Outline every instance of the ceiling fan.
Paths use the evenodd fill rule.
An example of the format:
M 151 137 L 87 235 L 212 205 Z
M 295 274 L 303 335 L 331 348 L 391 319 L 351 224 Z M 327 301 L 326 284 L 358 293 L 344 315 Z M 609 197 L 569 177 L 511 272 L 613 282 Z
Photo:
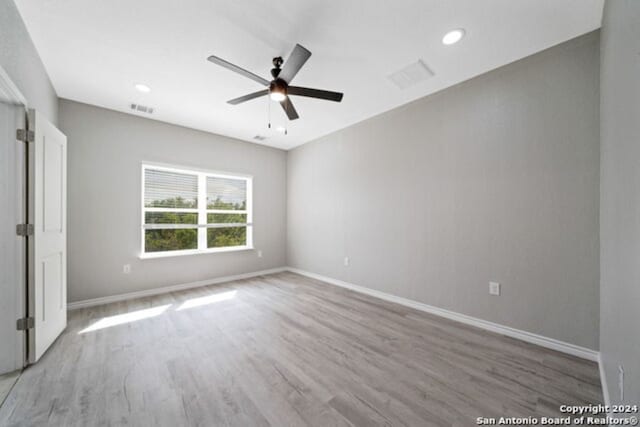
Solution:
M 209 61 L 219 65 L 262 84 L 266 89 L 236 98 L 228 101 L 229 104 L 236 105 L 268 94 L 272 100 L 277 101 L 281 104 L 289 120 L 294 120 L 300 118 L 289 97 L 291 95 L 301 96 L 340 102 L 343 97 L 342 93 L 295 86 L 290 86 L 290 83 L 311 55 L 310 51 L 298 44 L 296 45 L 285 63 L 282 57 L 275 57 L 272 61 L 274 68 L 270 70 L 273 80 L 269 81 L 253 73 L 216 56 L 212 55 L 208 57 Z

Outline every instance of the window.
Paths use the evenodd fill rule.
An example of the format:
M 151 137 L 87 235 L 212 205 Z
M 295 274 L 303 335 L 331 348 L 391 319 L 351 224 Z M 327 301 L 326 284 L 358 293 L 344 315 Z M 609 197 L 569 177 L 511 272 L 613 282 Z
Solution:
M 252 178 L 247 177 L 143 164 L 142 169 L 143 190 L 142 203 L 142 257 L 149 257 L 226 251 L 252 248 L 252 229 L 251 206 Z

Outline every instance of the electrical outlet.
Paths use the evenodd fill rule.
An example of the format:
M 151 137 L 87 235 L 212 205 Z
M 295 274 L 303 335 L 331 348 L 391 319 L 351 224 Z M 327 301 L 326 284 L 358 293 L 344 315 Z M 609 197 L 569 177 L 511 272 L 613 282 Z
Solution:
M 131 266 L 130 264 L 127 264 L 123 265 L 123 273 L 126 274 L 130 274 L 131 270 Z
M 348 266 L 350 265 L 350 261 L 349 257 L 345 257 L 344 260 L 344 266 Z
M 263 255 L 262 250 L 258 250 L 257 252 L 257 256 L 258 258 L 262 258 Z
M 492 295 L 499 296 L 500 294 L 500 283 L 496 282 L 489 282 L 489 293 Z
M 622 365 L 618 365 L 618 374 L 619 372 L 618 381 L 620 397 L 620 402 L 624 402 L 624 371 Z

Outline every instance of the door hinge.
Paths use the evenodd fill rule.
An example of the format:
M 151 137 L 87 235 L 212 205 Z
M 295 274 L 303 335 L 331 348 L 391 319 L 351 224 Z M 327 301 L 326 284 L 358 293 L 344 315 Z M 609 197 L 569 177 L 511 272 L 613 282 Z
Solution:
M 16 235 L 25 237 L 30 236 L 34 234 L 34 228 L 33 224 L 17 224 L 16 227 Z
M 24 142 L 34 142 L 35 138 L 34 132 L 30 130 L 21 129 L 17 129 L 17 131 L 16 136 L 17 140 Z
M 25 317 L 27 318 L 23 318 L 17 319 L 16 324 L 16 329 L 20 331 L 34 328 L 35 324 L 35 321 L 33 317 Z

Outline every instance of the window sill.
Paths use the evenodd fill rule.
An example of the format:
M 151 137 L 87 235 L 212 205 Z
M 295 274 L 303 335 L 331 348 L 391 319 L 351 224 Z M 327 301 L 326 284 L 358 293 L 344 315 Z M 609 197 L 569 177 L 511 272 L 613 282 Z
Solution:
M 139 255 L 139 259 L 150 259 L 172 257 L 186 256 L 195 255 L 200 255 L 231 252 L 246 251 L 254 250 L 254 246 L 236 246 L 238 247 L 216 248 L 209 249 L 203 250 L 191 250 L 171 251 L 161 252 L 143 253 Z

